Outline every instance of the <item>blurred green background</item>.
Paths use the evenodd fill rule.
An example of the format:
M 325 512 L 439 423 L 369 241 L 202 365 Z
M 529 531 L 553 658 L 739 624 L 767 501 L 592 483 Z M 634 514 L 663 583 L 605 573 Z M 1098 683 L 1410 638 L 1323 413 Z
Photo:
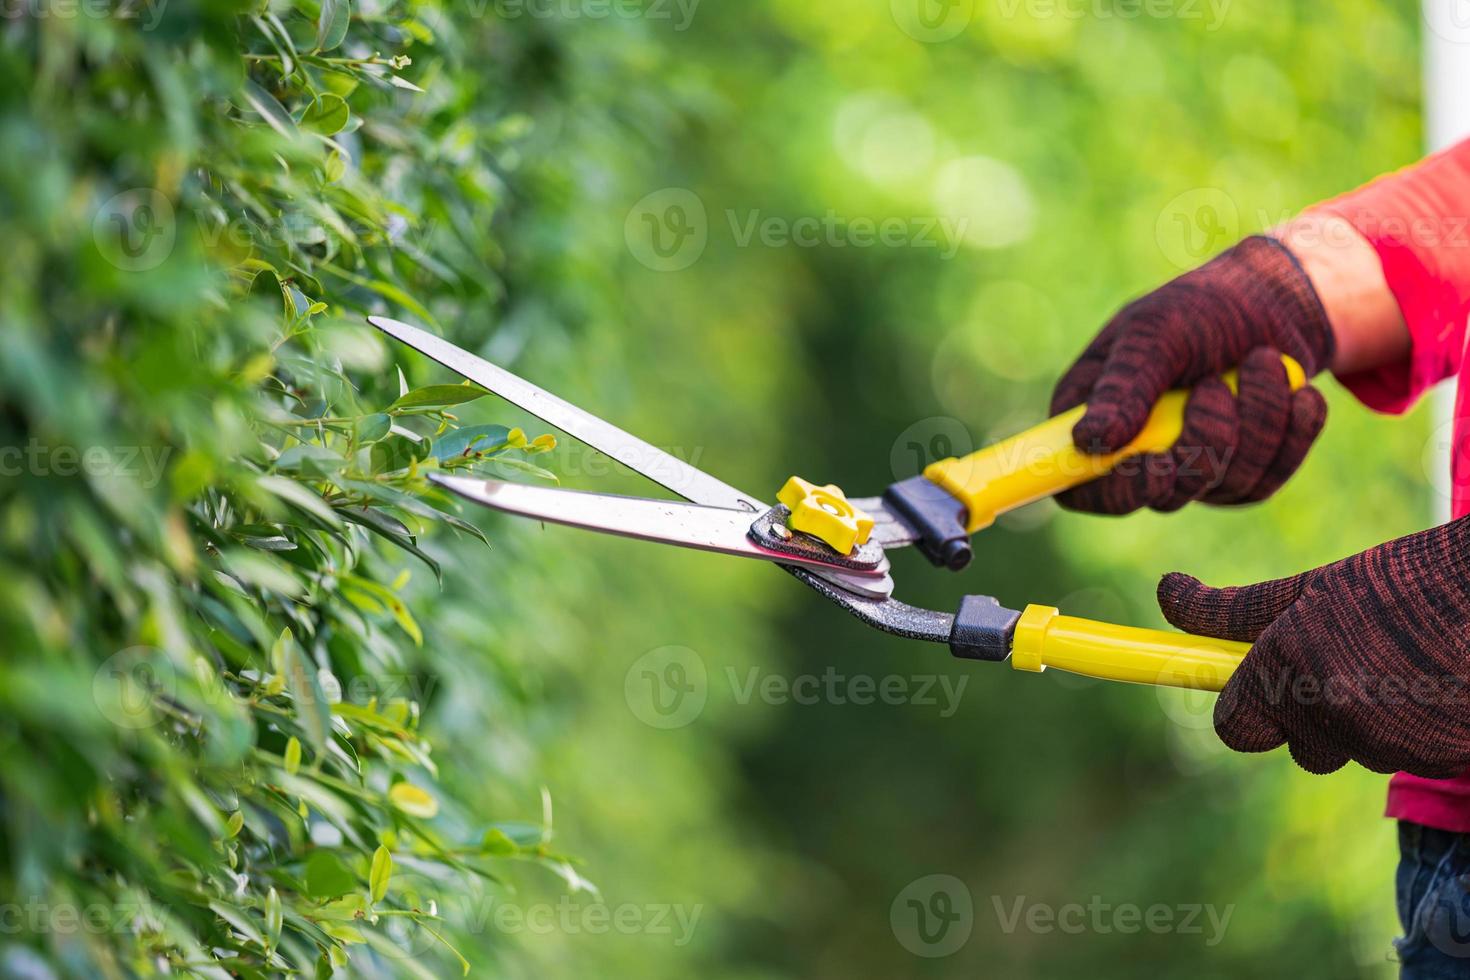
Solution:
M 769 499 L 791 473 L 861 495 L 1044 418 L 1052 382 L 1118 305 L 1254 232 L 1420 155 L 1419 22 L 1411 4 L 1290 0 L 850 0 L 501 3 L 355 3 L 345 51 L 413 54 L 412 90 L 358 90 L 342 140 L 361 180 L 393 203 L 376 216 L 338 202 L 355 227 L 410 222 L 407 237 L 361 235 L 353 279 L 303 264 L 281 282 L 306 360 L 328 361 L 310 331 L 332 337 L 365 401 L 396 395 L 395 365 L 416 385 L 458 379 L 352 325 L 364 311 L 435 320 L 448 336 L 749 492 Z M 421 652 L 387 629 L 362 641 L 416 682 L 446 840 L 477 839 L 488 821 L 548 824 L 595 894 L 536 864 L 505 861 L 488 885 L 436 877 L 443 928 L 481 976 L 690 977 L 1391 977 L 1393 826 L 1381 817 L 1386 779 L 1353 768 L 1323 779 L 1298 772 L 1284 755 L 1236 757 L 1214 739 L 1208 699 L 952 661 L 946 651 L 870 632 L 776 569 L 464 511 L 492 542 L 435 535 L 423 546 L 445 566 L 442 588 L 410 558 L 370 563 L 410 603 L 424 632 Z M 1159 575 L 1180 568 L 1218 585 L 1291 574 L 1432 523 L 1438 474 L 1429 408 L 1404 419 L 1375 418 L 1327 381 L 1332 422 L 1302 471 L 1266 506 L 1101 520 L 1035 504 L 983 534 L 971 569 L 952 576 L 907 553 L 894 560 L 903 600 L 946 610 L 967 592 L 1138 625 L 1163 625 L 1151 597 Z M 105 117 L 124 76 L 167 110 L 169 147 L 190 112 L 207 119 L 205 147 L 231 146 L 221 106 L 256 124 L 227 71 L 209 92 L 171 86 L 158 65 L 207 66 L 206 49 L 267 51 L 243 23 L 262 10 L 314 19 L 323 3 L 220 3 L 168 9 L 148 56 L 104 70 L 129 29 L 0 23 L 14 145 L 32 147 L 0 172 L 24 256 L 58 213 L 83 216 L 34 247 L 38 255 L 90 247 L 92 198 L 142 184 L 228 197 L 208 172 L 118 131 L 85 152 L 57 137 L 75 88 Z M 74 280 L 103 306 L 126 294 L 121 322 L 68 309 L 77 343 L 21 296 L 65 294 L 72 279 L 35 274 L 41 260 L 0 279 L 8 347 L 83 358 L 124 338 L 192 337 L 224 386 L 241 384 L 237 363 L 284 342 L 197 282 L 166 298 L 112 272 Z M 33 773 L 6 786 L 5 883 L 105 879 L 128 848 L 93 845 L 94 797 L 16 802 Z M 536 461 L 576 489 L 658 494 L 653 486 L 569 440 Z M 48 486 L 5 490 L 7 567 L 31 573 Z M 200 416 L 164 438 L 225 460 L 241 440 L 213 442 L 200 379 L 174 368 L 175 410 Z M 253 818 L 241 848 L 287 892 L 294 854 Z M 31 361 L 7 357 L 6 431 L 21 440 L 34 403 Z M 55 636 L 86 665 L 134 640 L 101 612 L 97 636 Z M 18 936 L 60 975 L 95 975 L 55 937 Z M 458 411 L 463 421 L 546 427 L 491 398 Z M 30 866 L 25 836 L 61 815 L 76 831 Z M 397 976 L 416 964 L 353 947 L 353 973 Z M 18 588 L 3 612 L 11 634 L 32 640 L 31 591 Z M 58 165 L 38 180 L 24 162 L 61 143 L 92 189 Z M 7 750 L 48 762 L 30 716 L 5 733 Z M 282 180 L 260 196 L 285 213 L 316 190 Z M 251 143 L 240 169 L 270 176 L 289 162 Z M 414 946 L 422 971 L 452 976 L 454 962 Z M 242 335 L 226 358 L 195 340 Z M 8 946 L 7 969 L 44 967 Z M 38 571 L 39 589 L 84 591 Z M 202 936 L 220 925 L 206 910 L 189 927 Z M 851 696 L 875 688 L 897 693 L 862 705 Z M 148 972 L 142 952 L 119 975 Z
M 1418 22 L 1408 4 L 1249 2 L 1165 5 L 1173 16 L 1118 16 L 1127 4 L 934 3 L 835 2 L 702 4 L 686 30 L 652 19 L 636 27 L 648 73 L 677 98 L 673 121 L 617 133 L 599 156 L 612 166 L 568 176 L 578 204 L 552 219 L 528 201 L 511 240 L 555 235 L 574 255 L 528 291 L 533 310 L 583 293 L 578 274 L 589 265 L 615 280 L 615 307 L 526 331 L 516 369 L 740 486 L 769 496 L 790 473 L 868 493 L 916 470 L 914 452 L 981 444 L 1043 418 L 1052 380 L 1118 305 L 1236 240 L 1419 155 Z M 870 633 L 774 571 L 494 519 L 486 523 L 540 574 L 524 599 L 543 611 L 515 641 L 559 711 L 559 739 L 541 746 L 545 782 L 573 815 L 567 832 L 611 901 L 702 904 L 696 939 L 682 949 L 659 937 L 525 937 L 548 969 L 568 950 L 592 974 L 775 976 L 1391 976 L 1393 827 L 1381 817 L 1385 779 L 1353 768 L 1326 779 L 1303 775 L 1284 756 L 1234 757 L 1215 741 L 1203 699 L 948 661 L 946 652 Z M 1267 506 L 1103 520 L 1036 505 L 983 534 L 972 569 L 953 577 L 908 554 L 894 561 L 903 599 L 941 609 L 975 591 L 1141 625 L 1163 625 L 1151 597 L 1159 574 L 1180 568 L 1222 585 L 1292 573 L 1433 522 L 1424 410 L 1404 421 L 1374 418 L 1329 382 L 1333 421 L 1302 472 Z M 1116 906 L 1207 904 L 1233 913 L 1218 944 L 1204 934 L 1004 929 L 1017 900 L 1057 907 L 1096 900 Z M 845 678 L 936 675 L 964 688 L 958 706 L 765 703 L 744 695 L 749 677 L 819 675 L 832 667 Z M 895 939 L 890 907 L 911 882 L 937 873 L 958 877 L 973 898 L 973 933 L 951 956 L 918 958 Z M 650 650 L 688 646 L 705 667 L 705 708 L 683 728 L 658 730 L 629 710 L 623 682 Z M 601 115 L 548 133 L 537 154 L 575 159 L 586 139 L 608 140 Z M 780 228 L 833 216 L 845 227 L 811 247 L 779 242 Z M 907 237 L 898 245 L 854 243 L 854 228 L 895 217 Z M 592 76 L 580 80 L 609 114 L 638 103 L 642 88 L 611 100 Z M 625 24 L 571 22 L 557 27 L 592 44 Z M 960 243 L 929 227 L 968 222 Z M 615 486 L 572 474 L 568 486 Z M 775 218 L 771 237 L 746 232 Z

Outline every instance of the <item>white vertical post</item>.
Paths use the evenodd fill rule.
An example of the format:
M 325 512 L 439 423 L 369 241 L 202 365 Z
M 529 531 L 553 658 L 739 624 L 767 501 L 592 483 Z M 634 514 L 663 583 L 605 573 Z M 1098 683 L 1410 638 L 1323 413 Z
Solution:
M 1470 3 L 1465 0 L 1423 0 L 1424 41 L 1423 100 L 1427 148 L 1431 152 L 1445 148 L 1470 134 Z M 1452 420 L 1457 386 L 1452 381 L 1435 393 L 1433 404 L 1435 430 L 1439 431 Z M 1436 495 L 1436 519 L 1442 523 L 1450 519 L 1450 501 L 1447 495 Z M 1447 440 L 1444 457 L 1439 463 L 1447 474 L 1449 466 L 1449 444 Z
M 1470 134 L 1470 63 L 1470 3 L 1465 0 L 1424 0 L 1424 109 L 1428 150 L 1432 152 L 1446 147 Z

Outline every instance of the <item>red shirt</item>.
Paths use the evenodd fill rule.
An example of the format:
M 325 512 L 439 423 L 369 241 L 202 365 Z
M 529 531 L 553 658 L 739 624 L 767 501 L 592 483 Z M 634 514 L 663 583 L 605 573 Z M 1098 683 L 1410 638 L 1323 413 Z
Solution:
M 1469 139 L 1406 170 L 1385 177 L 1361 189 L 1314 209 L 1345 218 L 1372 244 L 1380 257 L 1387 282 L 1401 309 L 1411 337 L 1411 355 L 1402 363 L 1339 379 L 1365 404 L 1376 411 L 1397 414 L 1408 410 L 1426 389 L 1452 376 L 1461 379 L 1456 400 L 1449 457 L 1452 516 L 1457 518 L 1470 513 L 1470 377 L 1470 361 L 1464 358 L 1467 318 L 1470 314 L 1470 143 Z M 1470 833 L 1470 776 L 1470 771 L 1449 780 L 1431 780 L 1399 772 L 1390 782 L 1386 815 L 1453 832 Z

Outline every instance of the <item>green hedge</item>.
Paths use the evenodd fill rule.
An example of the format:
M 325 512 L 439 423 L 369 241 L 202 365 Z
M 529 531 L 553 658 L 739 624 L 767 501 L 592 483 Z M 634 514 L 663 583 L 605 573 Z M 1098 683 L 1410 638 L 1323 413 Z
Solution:
M 0 355 L 3 486 L 0 695 L 0 889 L 7 932 L 0 973 L 48 963 L 67 975 L 329 973 L 350 964 L 435 977 L 462 963 L 434 893 L 468 893 L 510 860 L 539 861 L 580 887 L 580 876 L 552 850 L 547 819 L 496 825 L 437 782 L 434 756 L 418 725 L 434 678 L 420 623 L 407 582 L 441 575 L 433 535 L 481 536 L 424 477 L 433 468 L 545 474 L 532 460 L 555 442 L 494 423 L 460 427 L 455 412 L 482 393 L 465 385 L 412 386 L 394 364 L 409 361 L 361 323 L 371 310 L 486 331 L 506 302 L 495 218 L 509 194 L 526 118 L 505 93 L 537 98 L 556 50 L 529 25 L 494 25 L 460 4 L 315 2 L 213 3 L 47 7 L 0 24 Z

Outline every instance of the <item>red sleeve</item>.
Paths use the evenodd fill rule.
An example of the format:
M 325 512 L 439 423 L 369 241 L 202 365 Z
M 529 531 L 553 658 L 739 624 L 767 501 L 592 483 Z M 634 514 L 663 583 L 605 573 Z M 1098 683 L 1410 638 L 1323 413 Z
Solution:
M 1342 217 L 1370 242 L 1379 256 L 1388 285 L 1401 309 L 1411 337 L 1411 353 L 1406 361 L 1339 378 L 1370 409 L 1397 414 L 1407 410 L 1427 388 L 1459 372 L 1470 310 L 1470 139 L 1408 168 L 1385 176 L 1357 190 L 1310 210 Z

